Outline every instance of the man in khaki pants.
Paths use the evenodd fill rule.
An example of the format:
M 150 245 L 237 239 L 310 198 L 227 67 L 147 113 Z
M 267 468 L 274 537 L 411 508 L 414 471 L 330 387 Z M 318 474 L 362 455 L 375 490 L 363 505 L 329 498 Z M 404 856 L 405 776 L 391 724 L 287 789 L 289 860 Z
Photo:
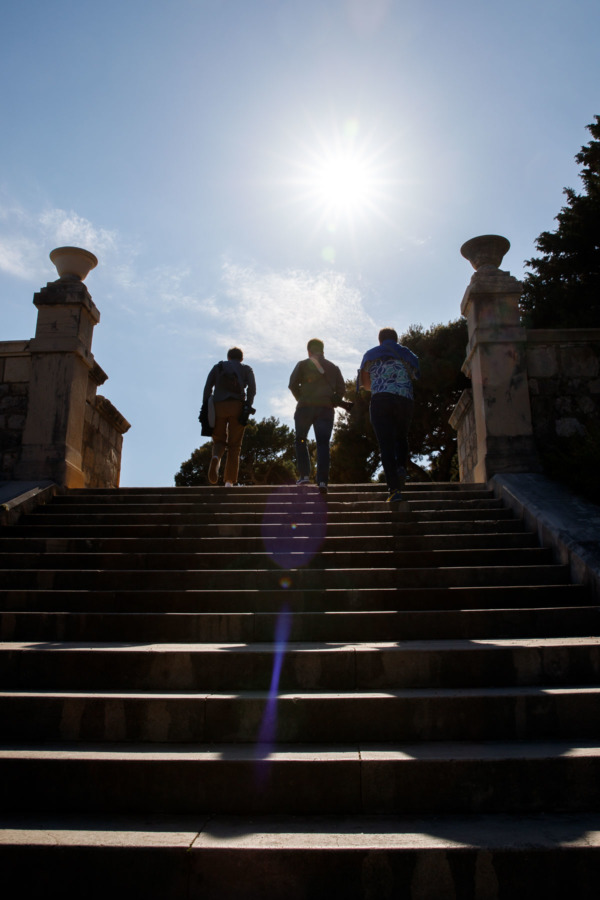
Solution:
M 219 362 L 211 369 L 204 388 L 203 403 L 207 403 L 212 393 L 215 409 L 215 422 L 212 433 L 213 451 L 208 473 L 208 479 L 211 484 L 217 484 L 221 458 L 227 449 L 227 456 L 224 475 L 225 486 L 230 487 L 238 481 L 239 459 L 244 430 L 256 391 L 254 374 L 251 367 L 242 363 L 243 351 L 235 346 L 228 351 L 227 360 Z

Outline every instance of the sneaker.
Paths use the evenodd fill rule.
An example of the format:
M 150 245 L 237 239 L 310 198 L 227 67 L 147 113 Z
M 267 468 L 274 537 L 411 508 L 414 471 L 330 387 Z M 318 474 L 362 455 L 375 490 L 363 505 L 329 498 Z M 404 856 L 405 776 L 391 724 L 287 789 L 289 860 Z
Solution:
M 233 487 L 233 484 L 230 482 L 225 482 L 225 487 Z
M 392 503 L 401 502 L 403 498 L 402 499 L 402 494 L 400 488 L 390 492 L 388 497 L 386 501 L 388 503 Z
M 297 480 L 296 485 L 299 485 L 308 484 L 310 480 L 309 476 L 302 476 Z
M 327 494 L 328 488 L 327 484 L 322 482 L 318 485 L 319 492 L 322 494 Z
M 209 467 L 208 474 L 208 479 L 211 485 L 217 484 L 218 480 L 219 472 L 220 460 L 218 456 L 212 456 Z

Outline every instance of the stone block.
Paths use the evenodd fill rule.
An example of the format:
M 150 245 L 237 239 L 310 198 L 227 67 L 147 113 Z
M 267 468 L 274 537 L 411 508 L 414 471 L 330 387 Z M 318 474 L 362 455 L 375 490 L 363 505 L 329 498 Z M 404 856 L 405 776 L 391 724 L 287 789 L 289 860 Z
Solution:
M 576 418 L 570 417 L 567 417 L 556 420 L 555 424 L 556 434 L 561 437 L 570 437 L 576 434 L 585 434 L 585 428 Z
M 597 377 L 600 372 L 600 360 L 592 347 L 584 344 L 575 346 L 569 345 L 561 347 L 560 358 L 561 370 L 567 375 L 571 377 Z
M 528 374 L 533 377 L 540 377 L 545 378 L 555 376 L 558 372 L 558 367 L 557 350 L 555 346 L 549 345 L 528 345 L 527 350 L 527 364 Z
M 594 414 L 597 410 L 596 404 L 594 402 L 590 397 L 586 396 L 581 396 L 577 402 L 577 406 L 580 411 L 584 414 L 590 416 Z
M 28 356 L 9 358 L 5 359 L 4 381 L 8 383 L 19 382 L 27 382 L 30 380 L 31 368 L 31 358 Z

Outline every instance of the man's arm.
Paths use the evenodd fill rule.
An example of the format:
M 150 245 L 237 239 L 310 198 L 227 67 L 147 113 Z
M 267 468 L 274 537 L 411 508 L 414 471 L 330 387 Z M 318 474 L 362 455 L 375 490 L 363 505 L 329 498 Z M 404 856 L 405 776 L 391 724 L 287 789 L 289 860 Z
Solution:
M 216 382 L 216 364 L 210 371 L 205 384 L 203 395 L 203 403 L 207 403 L 206 402 L 211 394 Z
M 300 375 L 301 363 L 299 362 L 295 367 L 290 377 L 288 388 L 292 393 L 295 399 L 298 401 L 300 394 L 300 388 L 301 384 Z
M 250 407 L 253 405 L 253 401 L 256 393 L 256 386 L 255 377 L 252 369 L 250 366 L 246 366 L 246 381 L 247 393 L 246 401 Z
M 369 370 L 365 368 L 360 368 L 358 375 L 358 389 L 362 388 L 368 391 L 372 390 L 371 389 L 371 378 Z

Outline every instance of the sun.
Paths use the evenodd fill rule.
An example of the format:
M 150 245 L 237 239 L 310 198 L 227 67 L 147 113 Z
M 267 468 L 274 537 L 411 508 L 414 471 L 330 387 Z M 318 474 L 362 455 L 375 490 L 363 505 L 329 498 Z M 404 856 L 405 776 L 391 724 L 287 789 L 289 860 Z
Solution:
M 367 161 L 353 152 L 342 151 L 331 155 L 315 165 L 312 177 L 307 180 L 307 186 L 311 189 L 314 199 L 322 204 L 326 211 L 334 215 L 342 213 L 355 215 L 366 209 L 375 197 L 376 178 Z
M 296 171 L 293 180 L 296 202 L 302 206 L 307 216 L 316 217 L 319 222 L 329 228 L 336 228 L 344 223 L 355 229 L 372 218 L 380 216 L 386 203 L 386 189 L 390 186 L 389 167 L 385 160 L 384 148 L 371 137 L 362 137 L 358 119 L 347 119 L 342 127 L 327 137 L 321 132 L 314 132 L 310 141 L 304 140 L 294 166 Z

